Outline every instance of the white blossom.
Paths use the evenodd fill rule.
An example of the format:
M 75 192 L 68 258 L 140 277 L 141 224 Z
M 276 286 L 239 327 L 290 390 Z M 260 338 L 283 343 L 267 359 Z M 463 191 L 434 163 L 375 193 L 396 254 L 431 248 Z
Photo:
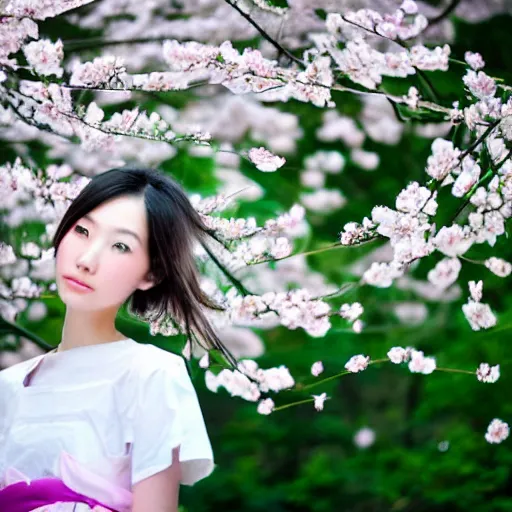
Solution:
M 283 158 L 275 155 L 269 151 L 262 147 L 258 148 L 253 148 L 249 150 L 248 156 L 252 163 L 254 163 L 258 169 L 264 172 L 272 172 L 283 166 L 285 164 L 286 160 Z
M 354 442 L 356 446 L 363 449 L 367 448 L 372 445 L 375 441 L 376 436 L 374 431 L 368 427 L 364 427 L 357 431 L 354 437 Z
M 325 392 L 320 395 L 312 395 L 314 398 L 314 406 L 317 411 L 319 411 L 323 410 L 325 400 L 328 398 L 326 393 Z
M 361 372 L 367 368 L 370 360 L 370 356 L 356 355 L 351 357 L 349 361 L 345 364 L 345 368 L 349 371 L 355 373 Z
M 257 412 L 260 414 L 264 415 L 268 415 L 272 413 L 274 409 L 275 405 L 273 400 L 270 397 L 259 402 L 257 408 Z
M 317 376 L 321 374 L 324 370 L 323 364 L 322 361 L 318 361 L 314 363 L 313 364 L 311 368 L 311 374 L 316 377 Z
M 397 346 L 398 347 L 393 347 L 388 351 L 387 355 L 391 362 L 395 364 L 400 364 L 404 362 L 408 362 L 410 358 L 411 354 L 411 347 L 404 348 Z
M 453 224 L 451 227 L 444 226 L 440 229 L 434 238 L 433 242 L 437 250 L 450 257 L 456 257 L 462 255 L 470 248 L 473 243 L 473 240 L 469 226 L 464 226 L 464 228 L 457 224 Z
M 496 418 L 490 422 L 485 437 L 486 441 L 490 443 L 500 443 L 509 437 L 509 425 L 500 419 Z
M 482 71 L 476 72 L 472 70 L 468 70 L 466 74 L 463 78 L 463 81 L 473 95 L 480 99 L 493 98 L 497 88 L 495 80 L 490 77 Z
M 479 180 L 481 172 L 480 166 L 476 163 L 472 157 L 466 156 L 462 162 L 462 172 L 458 176 L 455 181 L 452 188 L 452 194 L 456 197 L 461 197 L 468 193 L 471 189 Z
M 403 272 L 401 271 L 395 266 L 391 264 L 383 262 L 381 263 L 377 262 L 373 262 L 370 268 L 363 273 L 363 281 L 371 285 L 382 288 L 386 288 L 390 287 L 394 279 L 403 275 Z
M 408 366 L 410 371 L 414 373 L 430 374 L 435 370 L 436 366 L 436 362 L 435 358 L 431 357 L 425 357 L 423 351 L 412 349 L 411 352 L 411 358 Z
M 23 47 L 23 51 L 28 61 L 29 65 L 33 67 L 37 74 L 45 76 L 51 75 L 55 75 L 59 78 L 61 78 L 63 74 L 63 69 L 61 66 L 61 62 L 64 56 L 62 40 L 58 39 L 55 43 L 45 39 L 28 43 L 28 44 Z
M 16 262 L 16 256 L 12 246 L 7 244 L 3 242 L 0 242 L 0 266 L 7 265 L 11 264 Z
M 352 322 L 353 322 L 361 316 L 364 311 L 363 306 L 359 302 L 355 302 L 350 304 L 349 303 L 345 303 L 340 306 L 339 313 L 340 317 L 344 318 Z
M 476 331 L 483 329 L 487 329 L 495 326 L 497 322 L 496 318 L 488 304 L 484 304 L 479 302 L 470 301 L 462 306 L 462 310 L 472 329 Z
M 477 70 L 482 68 L 486 65 L 482 57 L 479 53 L 475 53 L 468 51 L 466 51 L 464 55 L 465 60 L 470 66 L 473 70 Z
M 477 282 L 473 281 L 469 281 L 468 285 L 469 287 L 471 299 L 476 302 L 480 302 L 482 297 L 483 289 L 483 282 L 484 281 L 480 280 Z
M 438 287 L 443 289 L 447 288 L 454 283 L 457 279 L 462 266 L 458 258 L 444 258 L 436 264 L 436 266 L 428 272 L 427 277 L 428 281 Z
M 432 144 L 432 155 L 427 158 L 427 174 L 437 180 L 443 180 L 452 170 L 456 168 L 459 163 L 460 150 L 454 147 L 452 142 L 437 137 Z
M 500 375 L 500 364 L 491 367 L 488 363 L 481 363 L 479 367 L 478 367 L 476 371 L 477 379 L 482 382 L 487 383 L 495 383 L 499 379 Z
M 496 275 L 500 277 L 505 277 L 509 276 L 512 271 L 512 264 L 508 262 L 503 259 L 495 257 L 491 257 L 485 260 L 485 266 L 492 272 Z

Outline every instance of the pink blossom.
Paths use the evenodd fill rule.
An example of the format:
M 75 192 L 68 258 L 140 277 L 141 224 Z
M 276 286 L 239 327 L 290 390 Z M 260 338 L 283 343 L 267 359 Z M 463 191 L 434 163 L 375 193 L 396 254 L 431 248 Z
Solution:
M 400 9 L 404 11 L 407 14 L 412 15 L 417 13 L 418 11 L 418 7 L 415 1 L 413 0 L 404 0 L 400 6 Z
M 425 357 L 423 352 L 412 349 L 411 352 L 411 359 L 408 366 L 410 371 L 413 373 L 431 374 L 435 370 L 436 366 L 436 362 L 435 358 L 431 357 Z
M 343 207 L 347 202 L 345 196 L 337 189 L 326 189 L 322 188 L 308 193 L 300 193 L 300 199 L 302 203 L 307 209 L 318 213 L 327 214 L 339 209 Z
M 485 437 L 486 441 L 490 443 L 500 443 L 509 437 L 509 425 L 501 420 L 496 418 L 491 421 L 488 427 Z
M 275 368 L 263 369 L 258 372 L 259 388 L 262 392 L 267 392 L 270 390 L 276 392 L 293 387 L 296 383 L 290 373 L 289 369 L 282 365 Z
M 466 51 L 464 55 L 465 60 L 473 70 L 477 70 L 482 68 L 486 65 L 482 57 L 479 53 L 475 53 L 468 51 Z
M 363 220 L 363 224 L 361 225 L 355 222 L 351 222 L 347 223 L 343 226 L 343 230 L 340 234 L 340 243 L 343 245 L 354 245 L 363 240 L 367 237 L 369 237 L 375 227 L 375 226 L 366 216 Z
M 0 33 L 0 60 L 3 64 L 16 65 L 16 59 L 8 59 L 8 55 L 18 52 L 22 46 L 26 38 L 38 39 L 39 35 L 38 26 L 33 20 L 26 18 L 20 19 L 3 17 Z M 14 8 L 14 2 L 11 2 L 11 6 Z M 6 12 L 9 9 L 7 5 Z
M 337 68 L 348 76 L 351 80 L 364 86 L 370 89 L 374 89 L 382 82 L 382 69 L 385 64 L 383 55 L 372 48 L 362 39 L 351 40 L 346 43 L 346 47 L 342 50 L 336 49 L 330 49 L 331 56 L 337 65 Z
M 494 80 L 482 71 L 476 72 L 472 70 L 468 70 L 466 74 L 463 78 L 463 82 L 468 88 L 472 94 L 480 99 L 491 98 L 495 95 L 497 86 Z
M 286 162 L 285 158 L 277 156 L 272 153 L 263 147 L 258 148 L 253 148 L 249 150 L 248 156 L 251 161 L 255 164 L 258 169 L 264 172 L 272 172 L 283 166 Z
M 367 448 L 372 445 L 375 441 L 376 436 L 374 431 L 368 427 L 364 427 L 357 431 L 354 437 L 354 442 L 356 446 L 363 449 Z
M 321 374 L 324 370 L 323 364 L 322 361 L 318 361 L 314 363 L 313 364 L 311 368 L 311 374 L 316 377 L 317 376 Z
M 0 266 L 8 265 L 12 264 L 16 262 L 16 256 L 12 246 L 7 244 L 4 242 L 0 242 Z
M 437 137 L 433 142 L 431 147 L 432 151 L 432 155 L 427 158 L 427 174 L 437 180 L 442 180 L 454 169 L 459 165 L 460 150 L 454 147 L 452 142 Z
M 437 249 L 444 254 L 451 257 L 456 257 L 462 255 L 470 248 L 473 243 L 473 239 L 468 226 L 462 227 L 456 224 L 449 227 L 444 226 L 439 230 L 434 239 L 434 244 Z
M 18 17 L 29 17 L 35 19 L 43 20 L 50 17 L 54 17 L 69 10 L 75 9 L 91 2 L 94 0 L 12 0 L 5 6 L 5 12 Z
M 407 96 L 406 94 L 403 98 L 404 102 L 412 109 L 417 109 L 418 107 L 418 103 L 420 98 L 419 96 L 419 92 L 417 88 L 413 86 L 411 86 L 408 91 Z
M 481 172 L 480 166 L 476 163 L 472 157 L 466 156 L 462 162 L 462 171 L 454 182 L 452 189 L 452 194 L 456 197 L 461 197 L 470 191 L 473 186 L 478 182 Z
M 314 406 L 317 411 L 319 411 L 323 410 L 325 400 L 328 399 L 327 395 L 325 392 L 320 395 L 312 395 L 314 398 Z
M 489 305 L 478 302 L 470 301 L 462 306 L 462 310 L 472 329 L 476 331 L 483 329 L 487 329 L 495 326 L 497 321 L 495 316 L 491 310 Z
M 400 277 L 403 273 L 395 264 L 385 263 L 373 262 L 370 268 L 363 273 L 363 281 L 373 286 L 381 288 L 387 288 L 391 286 L 395 278 Z
M 492 272 L 496 275 L 500 277 L 506 277 L 510 275 L 512 271 L 512 264 L 508 262 L 503 259 L 495 257 L 489 257 L 485 262 L 485 266 Z
M 206 45 L 193 41 L 181 43 L 176 40 L 170 40 L 164 42 L 162 49 L 164 61 L 169 65 L 171 71 L 190 71 L 199 68 L 206 68 L 220 53 L 219 48 L 210 45 Z
M 370 356 L 356 355 L 351 357 L 349 361 L 345 364 L 345 368 L 350 372 L 357 373 L 365 370 L 368 366 L 370 360 Z
M 435 267 L 428 272 L 427 279 L 434 285 L 440 288 L 445 289 L 452 285 L 457 279 L 462 266 L 458 258 L 445 258 L 437 263 Z
M 305 165 L 308 170 L 318 170 L 330 174 L 337 174 L 341 172 L 345 164 L 345 157 L 338 151 L 333 151 L 319 150 L 305 159 Z
M 428 317 L 429 311 L 427 307 L 423 302 L 415 301 L 399 301 L 393 308 L 393 312 L 402 324 L 414 326 L 421 325 L 426 319 Z
M 450 47 L 446 44 L 442 47 L 436 47 L 432 50 L 422 45 L 415 45 L 410 50 L 411 64 L 419 69 L 430 71 L 439 70 L 446 71 L 448 70 L 449 56 L 451 52 Z
M 250 48 L 245 48 L 239 62 L 250 71 L 259 77 L 264 78 L 277 78 L 276 66 L 276 62 L 264 58 L 259 50 Z
M 326 179 L 325 175 L 322 171 L 314 169 L 309 169 L 301 172 L 300 176 L 301 184 L 306 187 L 318 189 L 324 186 Z
M 365 139 L 365 133 L 359 128 L 354 120 L 346 116 L 342 116 L 336 110 L 329 110 L 324 113 L 323 118 L 323 125 L 317 130 L 316 135 L 320 140 L 331 142 L 337 140 L 342 140 L 348 147 L 361 147 Z
M 361 333 L 364 327 L 365 323 L 360 319 L 357 320 L 352 323 L 352 330 L 356 333 L 358 334 Z
M 363 150 L 355 148 L 351 151 L 350 156 L 352 162 L 363 169 L 367 171 L 372 171 L 376 169 L 379 165 L 380 161 L 380 157 L 377 153 Z
M 32 66 L 37 74 L 46 76 L 51 75 L 55 75 L 59 78 L 61 78 L 63 74 L 63 69 L 61 66 L 61 62 L 64 56 L 62 41 L 59 38 L 55 44 L 48 40 L 42 40 L 31 42 L 23 47 L 23 51 L 30 66 Z
M 435 215 L 438 207 L 436 200 L 437 195 L 436 192 L 432 193 L 428 188 L 420 186 L 418 182 L 413 182 L 400 192 L 396 199 L 396 209 L 402 212 L 417 215 L 422 211 L 429 215 Z
M 405 348 L 397 346 L 398 347 L 393 347 L 388 351 L 387 355 L 391 362 L 395 364 L 400 364 L 409 361 L 412 349 L 409 347 Z
M 339 312 L 340 317 L 347 319 L 348 321 L 353 322 L 364 312 L 363 306 L 359 302 L 355 302 L 350 304 L 349 303 L 345 303 L 340 307 Z
M 122 83 L 122 79 L 126 76 L 126 70 L 123 59 L 115 56 L 105 56 L 101 57 L 97 57 L 92 61 L 75 65 L 70 81 L 70 85 L 86 85 L 92 87 L 100 87 L 104 86 L 115 87 L 119 82 Z
M 257 407 L 257 411 L 259 414 L 268 415 L 272 413 L 274 409 L 275 405 L 273 400 L 270 397 L 259 402 L 259 403 Z
M 499 379 L 500 375 L 500 364 L 491 367 L 488 363 L 481 363 L 479 367 L 477 368 L 476 373 L 478 380 L 485 383 L 495 383 Z
M 483 289 L 483 282 L 484 281 L 480 280 L 477 282 L 473 281 L 469 281 L 468 285 L 470 291 L 471 299 L 476 302 L 480 302 L 482 297 Z

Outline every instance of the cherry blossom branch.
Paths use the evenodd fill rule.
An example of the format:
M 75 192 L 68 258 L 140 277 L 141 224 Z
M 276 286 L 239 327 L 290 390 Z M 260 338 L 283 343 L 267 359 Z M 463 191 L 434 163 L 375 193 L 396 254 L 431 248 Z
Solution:
M 252 266 L 275 261 L 279 261 L 291 258 L 297 256 L 309 256 L 311 255 L 329 251 L 335 249 L 344 248 L 348 248 L 339 242 L 336 242 L 328 246 L 310 251 L 295 253 L 280 258 L 261 260 L 247 264 L 250 266 Z M 383 238 L 379 235 L 371 239 L 359 242 L 350 246 L 351 247 L 361 246 L 375 241 Z
M 461 161 L 472 151 L 479 146 L 498 125 L 501 121 L 499 119 L 492 122 L 480 137 L 479 137 L 464 151 L 460 154 L 459 160 Z
M 429 24 L 429 26 L 432 26 L 437 24 L 442 21 L 452 13 L 456 8 L 460 2 L 460 0 L 451 0 L 450 2 L 444 10 L 438 15 L 428 20 Z
M 251 16 L 240 8 L 237 0 L 225 0 L 225 2 L 233 8 L 253 26 L 262 36 L 265 39 L 270 43 L 280 52 L 286 55 L 290 59 L 303 67 L 306 67 L 302 60 L 298 58 L 272 38 Z
M 357 362 L 362 366 L 355 368 L 347 369 L 331 376 L 306 385 L 297 382 L 292 388 L 285 389 L 289 392 L 301 392 L 308 391 L 315 387 L 332 381 L 350 374 L 357 373 L 367 368 L 368 366 L 387 362 L 398 363 L 387 356 L 386 358 Z M 414 369 L 414 372 L 425 373 L 430 373 L 437 371 L 448 373 L 454 373 L 477 376 L 479 380 L 486 382 L 495 382 L 499 377 L 499 365 L 493 369 L 489 367 L 485 368 L 483 362 L 476 372 L 462 369 L 434 367 L 435 368 Z M 313 396 L 313 398 L 306 399 L 286 404 L 272 408 L 272 412 L 288 409 L 288 408 L 312 402 L 318 397 Z M 419 355 L 417 360 L 420 365 L 432 358 L 425 358 L 422 352 L 415 351 Z M 345 367 L 349 366 L 350 362 L 357 358 L 361 358 L 364 356 L 354 356 Z M 325 393 L 323 399 L 328 398 Z M 495 374 L 491 373 L 494 369 Z
M 343 376 L 354 373 L 348 370 L 344 370 L 344 371 L 329 377 L 320 380 L 307 385 L 302 385 L 298 383 L 295 388 L 296 391 L 303 391 L 308 390 L 336 379 Z M 373 365 L 382 363 L 390 361 L 389 358 L 381 358 L 383 359 L 370 360 L 367 365 Z

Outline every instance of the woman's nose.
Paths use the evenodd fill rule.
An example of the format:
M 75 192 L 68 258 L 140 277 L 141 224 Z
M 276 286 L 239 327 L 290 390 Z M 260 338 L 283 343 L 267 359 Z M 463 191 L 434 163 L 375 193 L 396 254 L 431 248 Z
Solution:
M 90 247 L 82 253 L 77 262 L 77 267 L 87 271 L 90 273 L 94 273 L 96 270 L 97 264 L 99 257 L 100 251 L 99 247 L 91 247 Z

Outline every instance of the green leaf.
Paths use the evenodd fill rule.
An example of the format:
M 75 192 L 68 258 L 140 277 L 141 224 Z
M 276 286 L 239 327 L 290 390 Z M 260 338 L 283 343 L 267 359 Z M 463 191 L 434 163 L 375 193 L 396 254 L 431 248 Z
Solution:
M 263 0 L 264 2 L 265 3 L 271 7 L 284 8 L 289 8 L 287 0 Z
M 327 12 L 323 9 L 315 9 L 314 11 L 316 15 L 320 18 L 325 21 L 327 17 Z

